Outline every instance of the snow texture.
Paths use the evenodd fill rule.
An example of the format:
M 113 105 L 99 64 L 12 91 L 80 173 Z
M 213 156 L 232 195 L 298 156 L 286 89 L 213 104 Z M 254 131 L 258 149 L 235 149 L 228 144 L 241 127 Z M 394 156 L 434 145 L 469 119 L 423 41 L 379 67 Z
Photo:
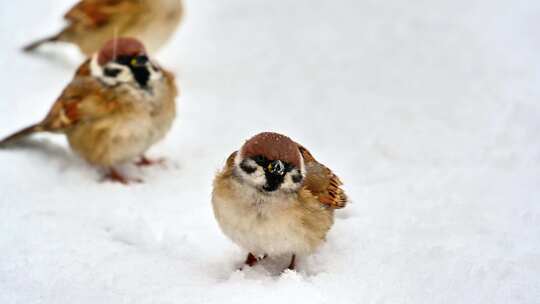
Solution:
M 182 90 L 178 119 L 169 137 L 150 151 L 150 157 L 167 157 L 166 166 L 145 169 L 123 168 L 133 175 L 143 178 L 145 183 L 128 187 L 99 181 L 99 173 L 70 152 L 62 135 L 39 135 L 15 149 L 0 151 L 0 303 L 79 303 L 540 303 L 540 14 L 539 0 L 442 0 L 438 1 L 310 0 L 186 0 L 187 18 L 172 42 L 157 55 L 160 63 L 175 72 Z M 236 271 L 246 254 L 222 235 L 213 217 L 210 200 L 212 178 L 230 153 L 260 131 L 279 131 L 302 143 L 342 178 L 353 203 L 339 213 L 325 245 L 314 255 L 301 261 L 298 272 L 278 273 L 275 260 L 243 272 Z M 60 45 L 44 47 L 38 56 L 22 55 L 19 48 L 29 41 L 54 32 L 62 23 L 60 17 L 73 1 L 4 0 L 0 2 L 0 81 L 2 85 L 0 135 L 5 135 L 42 118 L 83 59 L 73 46 Z

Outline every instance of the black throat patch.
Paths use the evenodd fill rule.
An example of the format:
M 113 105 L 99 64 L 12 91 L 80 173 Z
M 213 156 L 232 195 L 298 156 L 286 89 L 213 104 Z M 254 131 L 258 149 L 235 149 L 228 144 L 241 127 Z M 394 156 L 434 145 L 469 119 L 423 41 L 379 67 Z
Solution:
M 150 72 L 146 66 L 144 67 L 136 67 L 130 66 L 130 70 L 131 70 L 137 83 L 143 88 L 147 88 L 148 83 L 150 78 Z
M 269 170 L 269 166 L 273 161 L 261 155 L 258 155 L 251 158 L 257 163 L 257 164 L 263 168 L 265 175 L 266 179 L 266 183 L 263 187 L 263 190 L 267 192 L 272 192 L 277 190 L 281 185 L 284 182 L 285 174 L 291 171 L 293 167 L 290 163 L 282 162 L 284 166 L 282 174 L 278 174 Z M 244 168 L 242 169 L 249 174 L 249 169 L 247 172 Z
M 151 74 L 147 65 L 148 59 L 146 56 L 134 56 L 136 57 L 128 56 L 119 56 L 116 60 L 117 63 L 127 66 L 130 70 L 139 86 L 144 89 L 148 89 L 148 83 L 150 79 Z

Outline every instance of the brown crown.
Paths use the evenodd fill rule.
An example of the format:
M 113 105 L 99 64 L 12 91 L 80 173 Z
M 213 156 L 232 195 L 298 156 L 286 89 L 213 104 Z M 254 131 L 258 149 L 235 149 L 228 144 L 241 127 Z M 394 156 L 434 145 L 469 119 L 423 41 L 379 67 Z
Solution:
M 100 51 L 98 57 L 98 64 L 103 65 L 114 60 L 120 56 L 132 56 L 145 55 L 146 51 L 144 45 L 138 40 L 134 38 L 129 38 L 118 38 L 110 40 L 106 43 Z
M 241 156 L 245 158 L 260 155 L 272 160 L 279 160 L 287 162 L 299 168 L 301 163 L 300 152 L 296 143 L 288 137 L 277 133 L 265 132 L 253 137 L 246 142 L 241 149 Z

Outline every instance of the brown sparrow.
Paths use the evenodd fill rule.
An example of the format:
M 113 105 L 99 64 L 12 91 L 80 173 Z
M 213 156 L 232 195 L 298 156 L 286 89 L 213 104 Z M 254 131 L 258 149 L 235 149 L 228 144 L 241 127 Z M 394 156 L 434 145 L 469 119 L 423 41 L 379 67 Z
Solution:
M 275 133 L 261 133 L 248 140 L 240 149 L 229 157 L 224 168 L 215 176 L 212 198 L 212 202 L 215 216 L 224 234 L 241 247 L 249 252 L 245 264 L 249 266 L 256 264 L 259 260 L 268 256 L 293 255 L 288 268 L 292 270 L 295 268 L 296 255 L 307 255 L 312 253 L 325 239 L 327 233 L 333 224 L 334 210 L 345 207 L 348 198 L 340 187 L 341 183 L 338 177 L 327 167 L 317 162 L 307 149 L 285 136 Z
M 108 177 L 113 180 L 124 183 L 129 181 L 115 170 L 113 166 L 127 162 L 137 157 L 142 157 L 141 165 L 151 164 L 143 155 L 151 146 L 164 137 L 170 128 L 175 117 L 175 100 L 177 93 L 174 76 L 149 59 L 142 43 L 132 38 L 119 38 L 107 42 L 102 49 L 79 67 L 73 79 L 55 102 L 47 116 L 40 122 L 15 133 L 0 142 L 0 147 L 37 132 L 49 132 L 65 134 L 72 149 L 89 163 L 109 170 Z
M 69 24 L 57 34 L 35 42 L 25 47 L 24 51 L 31 51 L 43 44 L 49 42 L 67 42 L 76 44 L 86 56 L 90 56 L 99 50 L 107 41 L 116 37 L 134 37 L 142 41 L 150 52 L 153 53 L 166 43 L 176 29 L 182 18 L 183 12 L 182 0 L 81 0 L 63 16 Z

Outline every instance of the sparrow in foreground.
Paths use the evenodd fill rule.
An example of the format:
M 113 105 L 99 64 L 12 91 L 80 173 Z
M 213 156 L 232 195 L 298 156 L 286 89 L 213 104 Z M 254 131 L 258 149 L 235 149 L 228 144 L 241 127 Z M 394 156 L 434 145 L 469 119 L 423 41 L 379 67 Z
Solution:
M 152 54 L 168 41 L 175 31 L 183 16 L 183 7 L 182 0 L 81 0 L 65 14 L 64 18 L 68 23 L 59 33 L 32 43 L 25 47 L 24 51 L 32 51 L 44 43 L 53 42 L 66 42 L 76 44 L 85 55 L 90 56 L 99 50 L 109 40 L 118 37 L 134 37 L 143 42 Z
M 294 271 L 297 255 L 304 256 L 311 254 L 322 244 L 333 223 L 335 209 L 344 208 L 348 198 L 340 187 L 342 183 L 330 169 L 316 161 L 309 151 L 286 136 L 275 133 L 261 133 L 248 140 L 240 149 L 229 156 L 225 166 L 217 175 L 214 181 L 212 199 L 214 214 L 224 234 L 248 253 L 245 264 L 250 267 L 268 256 L 292 256 L 288 268 Z
M 65 134 L 73 151 L 91 164 L 106 169 L 107 173 L 106 178 L 126 184 L 131 181 L 116 170 L 115 166 L 141 157 L 140 165 L 148 165 L 153 162 L 144 157 L 145 151 L 164 137 L 169 130 L 175 117 L 175 101 L 177 91 L 173 75 L 161 68 L 149 58 L 142 43 L 132 38 L 120 38 L 107 42 L 102 49 L 79 67 L 74 77 L 53 105 L 49 113 L 42 121 L 23 129 L 0 141 L 0 148 L 5 146 L 31 134 L 39 132 L 48 132 Z

